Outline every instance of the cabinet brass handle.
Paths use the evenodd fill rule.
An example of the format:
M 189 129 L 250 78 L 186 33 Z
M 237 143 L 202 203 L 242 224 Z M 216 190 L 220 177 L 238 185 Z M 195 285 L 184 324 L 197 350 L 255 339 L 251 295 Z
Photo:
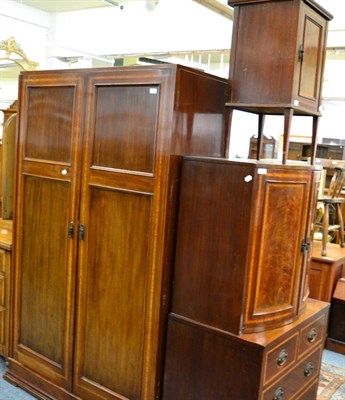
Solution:
M 304 375 L 307 377 L 309 377 L 312 373 L 314 369 L 314 367 L 312 363 L 310 361 L 307 365 L 305 370 L 304 371 Z
M 288 354 L 286 350 L 284 350 L 286 349 L 282 350 L 279 354 L 277 361 L 278 366 L 281 366 L 285 364 L 287 360 L 288 356 Z
M 284 391 L 283 391 L 282 387 L 278 387 L 274 393 L 274 396 L 272 400 L 282 400 L 284 395 Z
M 315 328 L 312 328 L 309 334 L 308 338 L 308 342 L 310 343 L 314 342 L 317 335 L 317 332 Z

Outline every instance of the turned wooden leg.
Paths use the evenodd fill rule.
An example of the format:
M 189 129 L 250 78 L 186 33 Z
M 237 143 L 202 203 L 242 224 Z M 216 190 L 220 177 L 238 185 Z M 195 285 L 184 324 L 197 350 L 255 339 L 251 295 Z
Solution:
M 291 123 L 293 115 L 293 109 L 285 109 L 284 114 L 284 129 L 283 148 L 283 152 L 282 163 L 285 164 L 288 158 L 289 144 L 289 140 L 291 127 Z
M 310 164 L 313 165 L 314 165 L 315 160 L 316 156 L 317 144 L 317 139 L 318 125 L 319 117 L 317 116 L 313 116 L 313 123 L 312 136 L 311 155 L 311 159 Z
M 339 231 L 339 236 L 340 245 L 341 247 L 345 247 L 345 243 L 344 228 L 344 223 L 342 213 L 341 206 L 339 203 L 336 205 L 338 218 L 340 226 Z
M 325 203 L 324 208 L 323 222 L 322 229 L 322 251 L 321 255 L 324 256 L 328 255 L 327 254 L 327 242 L 328 236 L 329 216 L 329 204 L 327 203 Z
M 265 119 L 265 115 L 263 114 L 259 114 L 258 119 L 258 131 L 257 150 L 257 160 L 260 160 L 262 152 L 263 142 L 263 134 Z
M 225 150 L 225 157 L 228 158 L 229 158 L 230 145 L 231 133 L 231 129 L 233 112 L 233 108 L 231 107 L 226 107 L 225 114 L 225 138 L 224 142 Z

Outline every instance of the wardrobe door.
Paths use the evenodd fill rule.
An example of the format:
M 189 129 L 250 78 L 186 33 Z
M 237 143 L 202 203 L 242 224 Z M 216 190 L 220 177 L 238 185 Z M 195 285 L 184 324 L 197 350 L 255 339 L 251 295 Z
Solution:
M 71 388 L 71 357 L 73 346 L 74 305 L 76 250 L 76 243 L 72 229 L 77 220 L 80 177 L 81 153 L 77 150 L 81 140 L 81 122 L 79 117 L 82 113 L 83 81 L 79 76 L 72 73 L 61 76 L 47 73 L 27 73 L 22 76 L 20 96 L 20 118 L 15 229 L 15 277 L 14 358 L 19 365 L 46 379 L 51 383 L 67 389 Z M 35 380 L 31 374 L 27 379 L 30 385 L 35 385 Z M 13 373 L 20 375 L 20 371 L 13 369 Z
M 82 184 L 81 222 L 83 231 L 79 245 L 78 307 L 77 312 L 74 393 L 84 399 L 144 399 L 151 400 L 156 398 L 157 380 L 158 335 L 161 303 L 162 243 L 164 235 L 165 194 L 164 183 L 166 171 L 166 150 L 170 146 L 169 129 L 171 118 L 167 113 L 167 87 L 170 71 L 155 73 L 149 69 L 142 71 L 119 69 L 110 74 L 98 72 L 90 75 L 88 83 L 90 98 L 87 107 L 87 139 L 85 143 L 85 159 Z

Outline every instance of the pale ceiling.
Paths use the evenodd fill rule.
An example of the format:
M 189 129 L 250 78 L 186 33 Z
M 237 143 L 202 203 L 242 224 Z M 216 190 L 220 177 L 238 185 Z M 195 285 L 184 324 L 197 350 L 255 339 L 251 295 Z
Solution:
M 39 9 L 48 12 L 64 12 L 103 7 L 110 7 L 117 6 L 131 2 L 146 2 L 147 8 L 152 9 L 160 0 L 13 0 L 19 3 Z M 233 11 L 227 4 L 227 0 L 193 0 L 207 7 L 213 11 L 221 14 L 228 18 L 232 19 Z
M 131 1 L 144 1 L 142 0 L 119 0 L 121 1 L 113 0 L 73 0 L 75 1 L 67 0 L 15 0 L 16 2 L 32 7 L 48 12 L 61 12 L 74 11 L 93 8 L 118 6 L 121 3 L 125 3 Z

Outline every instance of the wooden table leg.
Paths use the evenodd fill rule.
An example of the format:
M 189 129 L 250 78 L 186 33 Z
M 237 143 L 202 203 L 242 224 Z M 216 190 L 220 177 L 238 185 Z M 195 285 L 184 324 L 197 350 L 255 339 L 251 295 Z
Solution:
M 293 114 L 293 109 L 289 108 L 284 110 L 284 133 L 283 148 L 283 152 L 282 163 L 285 165 L 288 157 L 289 145 L 289 139 L 290 135 L 291 125 Z
M 233 108 L 231 107 L 226 107 L 225 114 L 225 141 L 224 145 L 225 147 L 225 157 L 229 159 L 230 145 L 231 133 L 231 129 L 233 113 Z
M 313 116 L 313 120 L 312 137 L 311 153 L 311 157 L 310 164 L 313 165 L 314 165 L 315 160 L 316 156 L 317 144 L 317 139 L 318 125 L 319 117 L 317 116 Z
M 263 114 L 259 114 L 258 117 L 258 131 L 257 150 L 257 160 L 260 160 L 262 151 L 263 143 L 263 134 L 265 119 L 265 115 Z

